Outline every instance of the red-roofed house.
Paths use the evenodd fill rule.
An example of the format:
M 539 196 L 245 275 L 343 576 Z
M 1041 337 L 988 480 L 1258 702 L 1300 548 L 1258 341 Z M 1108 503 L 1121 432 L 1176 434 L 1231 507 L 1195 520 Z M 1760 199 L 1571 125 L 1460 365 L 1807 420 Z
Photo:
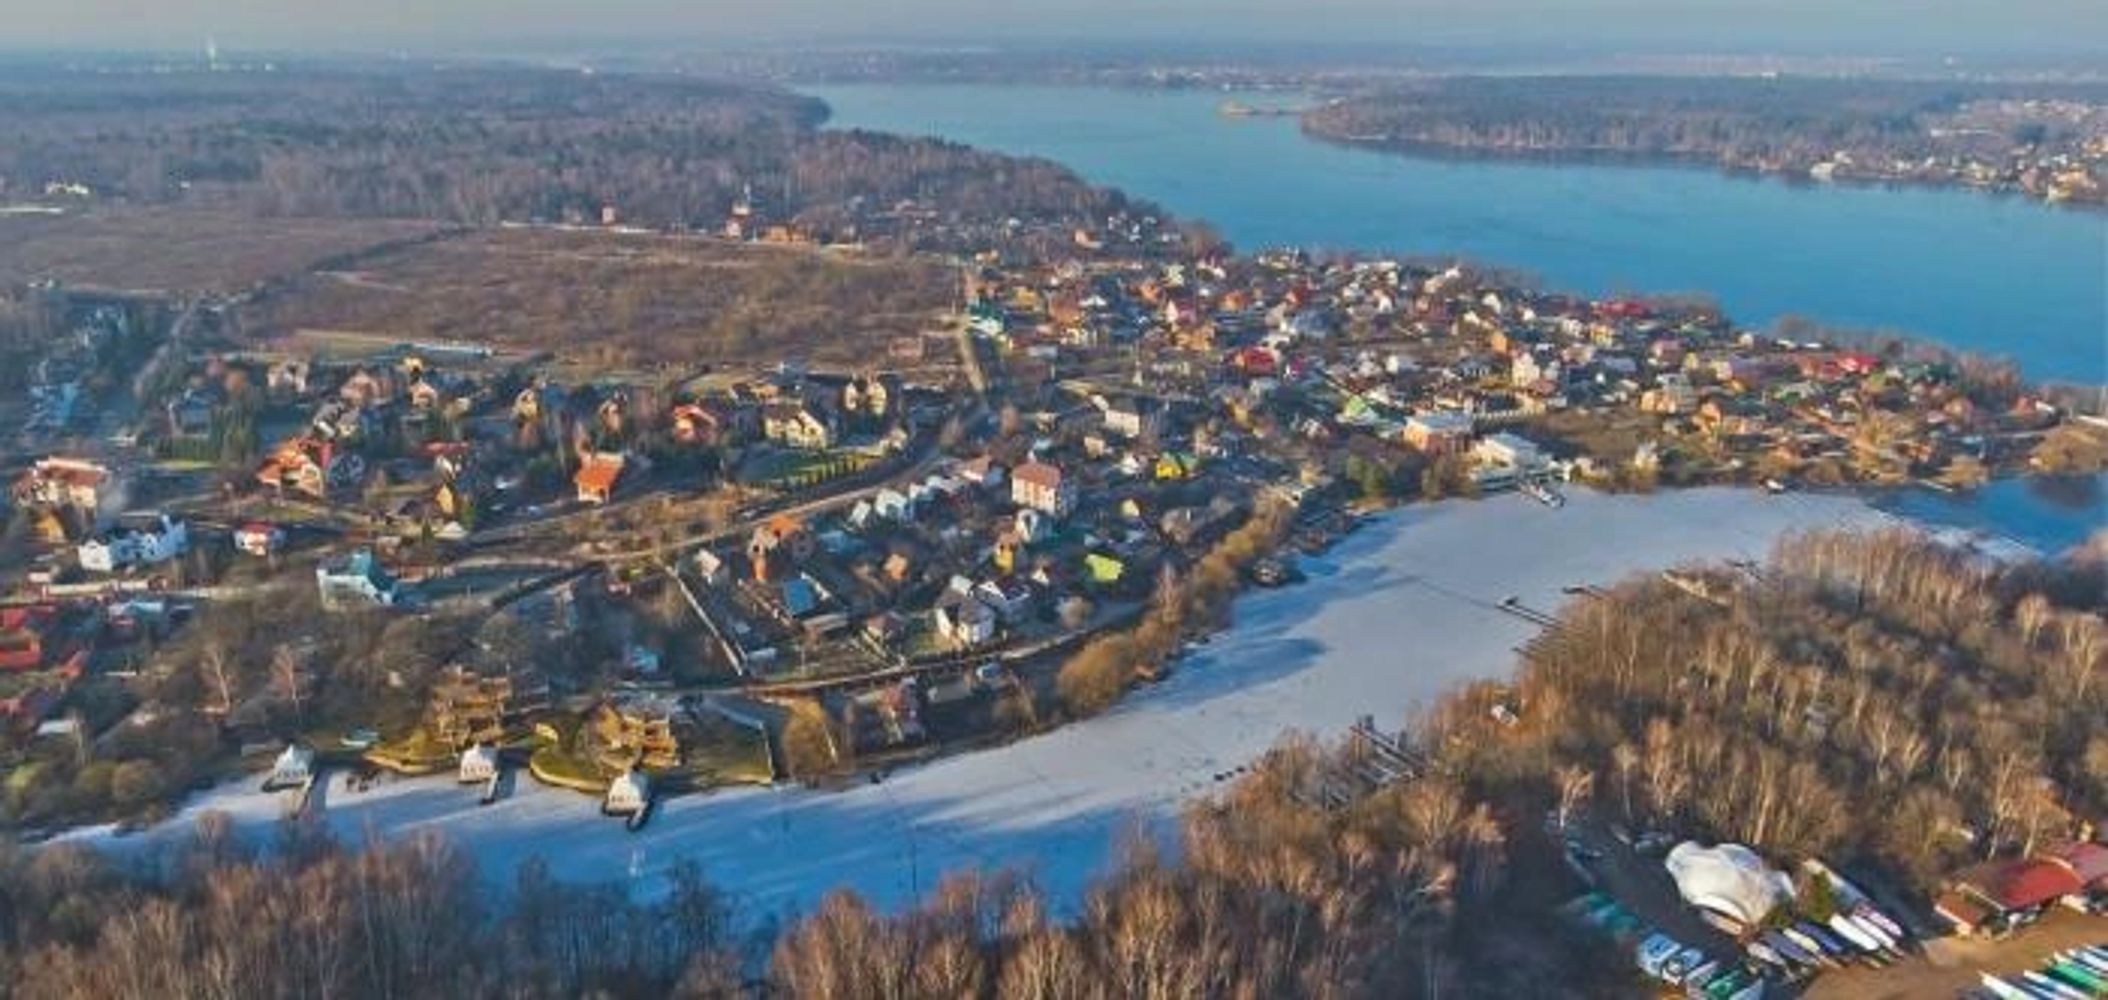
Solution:
M 1074 508 L 1076 500 L 1074 483 L 1056 466 L 1035 460 L 1018 467 L 1011 474 L 1013 502 L 1022 507 L 1039 510 L 1055 517 L 1064 517 Z
M 613 490 L 626 464 L 626 458 L 619 453 L 593 452 L 583 457 L 574 479 L 578 500 L 583 503 L 604 504 L 611 498 Z
M 2031 922 L 2044 910 L 2064 897 L 2079 895 L 2086 886 L 2068 860 L 2051 854 L 2025 859 L 1989 861 L 1957 873 L 1948 892 L 1935 901 L 1934 910 L 1954 925 L 1959 934 L 1967 935 L 1980 932 L 2001 933 Z

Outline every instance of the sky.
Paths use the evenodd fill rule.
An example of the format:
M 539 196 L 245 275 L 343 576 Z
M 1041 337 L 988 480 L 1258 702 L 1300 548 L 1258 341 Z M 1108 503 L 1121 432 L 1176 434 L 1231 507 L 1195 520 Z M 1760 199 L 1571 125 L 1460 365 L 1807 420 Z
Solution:
M 1347 41 L 1401 45 L 1560 46 L 1578 50 L 1789 51 L 1834 54 L 2108 53 L 2108 0 L 0 0 L 0 49 L 80 48 L 193 49 L 215 36 L 223 48 L 343 50 L 494 51 L 527 46 L 637 44 L 731 48 L 749 45 L 1094 41 L 1306 44 Z

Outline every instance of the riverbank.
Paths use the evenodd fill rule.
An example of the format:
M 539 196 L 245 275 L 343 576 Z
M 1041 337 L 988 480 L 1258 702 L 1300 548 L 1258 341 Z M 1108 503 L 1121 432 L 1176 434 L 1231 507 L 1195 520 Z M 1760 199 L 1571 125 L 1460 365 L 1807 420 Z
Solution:
M 315 817 L 345 841 L 437 831 L 461 847 L 500 885 L 527 858 L 541 856 L 558 879 L 625 882 L 641 895 L 656 895 L 673 863 L 687 858 L 755 913 L 810 909 L 833 888 L 850 888 L 891 909 L 933 887 L 943 871 L 1018 867 L 1034 875 L 1058 903 L 1074 906 L 1125 830 L 1166 831 L 1182 803 L 1218 788 L 1290 730 L 1334 734 L 1367 713 L 1388 726 L 1465 682 L 1509 676 L 1517 648 L 1539 631 L 1532 615 L 1557 610 L 1571 588 L 1701 559 L 1756 558 L 1786 532 L 1894 523 L 1852 497 L 1708 488 L 1640 496 L 1576 491 L 1558 511 L 1518 496 L 1411 506 L 1382 514 L 1324 556 L 1306 561 L 1307 583 L 1240 597 L 1234 626 L 1184 658 L 1165 682 L 1143 688 L 1100 717 L 991 750 L 941 759 L 838 794 L 779 787 L 670 799 L 642 832 L 629 833 L 577 793 L 522 781 L 514 796 L 488 806 L 449 777 L 391 780 L 358 794 L 334 789 L 316 798 Z M 265 838 L 283 815 L 281 802 L 245 781 L 199 795 L 167 824 L 124 838 L 105 828 L 73 832 L 65 838 L 117 847 L 182 832 L 206 812 L 224 812 L 243 833 Z

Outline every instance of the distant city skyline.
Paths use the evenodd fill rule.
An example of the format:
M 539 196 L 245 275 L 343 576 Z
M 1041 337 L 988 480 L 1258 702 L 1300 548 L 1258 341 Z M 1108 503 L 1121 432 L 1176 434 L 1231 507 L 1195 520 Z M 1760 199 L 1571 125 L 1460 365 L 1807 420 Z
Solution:
M 766 4 L 717 0 L 372 0 L 348 4 L 315 0 L 77 0 L 65 4 L 0 0 L 0 49 L 76 48 L 202 49 L 212 37 L 225 53 L 247 48 L 310 50 L 502 51 L 634 44 L 656 48 L 810 44 L 1108 42 L 1220 45 L 1349 43 L 1404 46 L 1527 47 L 1583 53 L 1623 50 L 1927 55 L 2108 53 L 2108 3 L 2101 0 L 1631 0 L 1481 0 L 1468 6 L 1431 0 L 1041 0 L 1033 3 L 980 0 L 773 0 Z

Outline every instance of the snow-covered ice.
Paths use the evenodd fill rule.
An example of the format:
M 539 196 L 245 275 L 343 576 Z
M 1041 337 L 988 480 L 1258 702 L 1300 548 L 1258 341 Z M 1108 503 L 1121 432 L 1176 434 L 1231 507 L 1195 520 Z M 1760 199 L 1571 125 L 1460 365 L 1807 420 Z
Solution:
M 1013 868 L 1032 874 L 1058 904 L 1074 905 L 1119 838 L 1137 829 L 1165 831 L 1181 801 L 1216 787 L 1219 776 L 1255 759 L 1288 728 L 1333 735 L 1366 713 L 1389 725 L 1463 681 L 1506 676 L 1536 627 L 1498 605 L 1512 595 L 1526 608 L 1555 611 L 1572 584 L 1601 583 L 1695 559 L 1761 558 L 1779 536 L 1793 530 L 1874 526 L 1893 520 L 1853 498 L 1710 488 L 1632 497 L 1575 490 L 1562 510 L 1515 496 L 1408 507 L 1379 517 L 1322 558 L 1305 560 L 1308 582 L 1240 598 L 1233 628 L 1188 655 L 1165 682 L 1139 690 L 1106 715 L 1000 748 L 953 756 L 839 793 L 753 788 L 664 802 L 649 826 L 634 835 L 599 814 L 596 800 L 522 778 L 510 799 L 477 806 L 477 790 L 444 778 L 387 781 L 366 792 L 346 793 L 337 782 L 317 799 L 321 814 L 342 838 L 394 837 L 425 829 L 441 831 L 499 880 L 536 854 L 562 879 L 625 881 L 649 895 L 675 860 L 690 857 L 752 912 L 808 911 L 831 887 L 851 887 L 884 907 L 901 906 L 947 870 Z M 281 816 L 281 800 L 245 782 L 203 794 L 168 823 L 135 839 L 188 828 L 198 813 L 217 809 L 250 832 L 264 832 Z M 107 830 L 76 833 L 105 841 Z

